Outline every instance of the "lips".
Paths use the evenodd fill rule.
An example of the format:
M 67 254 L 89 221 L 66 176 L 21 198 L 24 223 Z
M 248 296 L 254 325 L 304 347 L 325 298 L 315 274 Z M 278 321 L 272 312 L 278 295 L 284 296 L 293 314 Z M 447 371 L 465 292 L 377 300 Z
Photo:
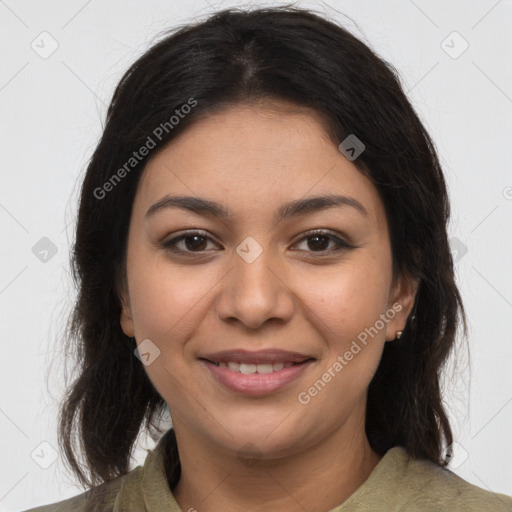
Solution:
M 201 355 L 200 358 L 217 365 L 220 363 L 233 363 L 249 365 L 268 364 L 281 363 L 285 366 L 289 366 L 293 364 L 301 363 L 314 358 L 310 355 L 289 351 L 277 349 L 272 349 L 253 351 L 242 349 L 234 349 Z
M 254 396 L 262 396 L 271 394 L 279 391 L 285 388 L 302 375 L 309 369 L 315 360 L 309 359 L 301 363 L 292 363 L 291 366 L 284 367 L 279 370 L 268 373 L 262 373 L 256 372 L 247 374 L 243 372 L 234 370 L 226 366 L 219 366 L 205 359 L 200 359 L 202 365 L 217 383 L 221 384 L 223 388 L 239 394 Z
M 291 384 L 291 382 L 303 375 L 316 359 L 309 355 L 301 353 L 277 349 L 271 349 L 255 351 L 240 349 L 233 349 L 225 351 L 203 354 L 199 359 L 203 366 L 215 380 L 230 391 L 251 396 L 264 396 L 278 391 Z

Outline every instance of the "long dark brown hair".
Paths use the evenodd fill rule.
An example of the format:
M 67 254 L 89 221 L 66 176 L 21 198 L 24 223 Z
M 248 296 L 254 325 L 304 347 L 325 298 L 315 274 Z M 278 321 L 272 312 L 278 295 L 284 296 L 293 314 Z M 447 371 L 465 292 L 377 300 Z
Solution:
M 353 164 L 374 183 L 384 204 L 390 233 L 394 275 L 409 275 L 420 281 L 414 308 L 401 338 L 385 345 L 380 363 L 367 391 L 366 433 L 372 449 L 382 456 L 392 446 L 401 446 L 412 456 L 446 466 L 444 451 L 453 441 L 449 420 L 443 406 L 440 377 L 454 344 L 460 319 L 467 335 L 465 313 L 456 283 L 447 233 L 449 205 L 445 181 L 435 146 L 403 91 L 397 70 L 344 28 L 311 11 L 289 6 L 248 10 L 230 9 L 215 13 L 205 20 L 174 29 L 141 56 L 121 78 L 109 107 L 103 133 L 88 166 L 82 186 L 71 268 L 78 295 L 68 326 L 67 353 L 75 352 L 76 374 L 60 407 L 59 442 L 69 465 L 83 485 L 91 487 L 127 473 L 134 444 L 141 433 L 161 434 L 156 421 L 168 406 L 151 383 L 142 363 L 134 356 L 135 342 L 121 331 L 119 290 L 125 278 L 125 257 L 131 210 L 138 183 L 149 155 L 124 173 L 119 171 L 151 137 L 158 146 L 151 155 L 200 118 L 235 103 L 273 99 L 284 100 L 313 109 L 325 119 L 326 129 L 337 144 L 353 133 L 366 147 Z M 180 478 L 179 454 L 174 431 L 170 431 L 165 470 L 172 490 Z M 175 124 L 168 121 L 184 104 L 196 103 Z

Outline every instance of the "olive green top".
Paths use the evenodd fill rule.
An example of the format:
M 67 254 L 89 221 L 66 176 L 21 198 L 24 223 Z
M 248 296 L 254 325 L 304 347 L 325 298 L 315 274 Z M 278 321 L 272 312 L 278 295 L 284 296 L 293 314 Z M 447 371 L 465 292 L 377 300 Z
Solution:
M 327 512 L 439 512 L 443 511 L 478 512 L 512 512 L 512 497 L 488 491 L 467 482 L 452 472 L 429 461 L 411 459 L 403 447 L 395 446 L 388 451 L 375 467 L 368 478 L 345 502 Z M 163 462 L 166 434 L 162 436 L 153 450 L 149 451 L 143 466 L 138 466 L 125 475 L 77 496 L 56 503 L 38 507 L 24 512 L 131 512 L 195 512 L 193 507 L 182 511 L 175 500 L 166 480 Z M 195 507 L 200 511 L 200 504 Z

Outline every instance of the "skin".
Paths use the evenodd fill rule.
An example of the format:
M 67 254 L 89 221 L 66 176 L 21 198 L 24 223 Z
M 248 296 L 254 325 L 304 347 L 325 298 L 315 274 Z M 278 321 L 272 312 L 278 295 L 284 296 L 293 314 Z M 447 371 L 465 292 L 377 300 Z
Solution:
M 397 331 L 403 330 L 414 300 L 417 284 L 403 277 L 393 280 L 390 241 L 384 206 L 374 185 L 343 155 L 328 136 L 320 117 L 314 112 L 283 102 L 235 105 L 194 123 L 148 161 L 134 201 L 128 239 L 126 284 L 120 292 L 122 303 L 121 324 L 124 332 L 139 343 L 148 338 L 160 349 L 160 355 L 145 369 L 158 392 L 169 405 L 179 447 L 182 475 L 173 493 L 182 511 L 194 508 L 203 512 L 226 510 L 328 511 L 342 503 L 364 482 L 381 459 L 371 448 L 364 430 L 367 389 L 380 360 L 385 342 L 395 339 Z M 276 348 L 301 352 L 317 359 L 296 379 L 274 394 L 254 397 L 232 392 L 218 383 L 198 358 L 201 354 L 233 348 L 257 349 Z M 356 337 L 396 303 L 402 307 L 350 362 L 307 404 L 299 403 L 298 394 L 308 390 L 350 347 Z M 275 223 L 272 216 L 281 204 L 299 198 L 344 193 L 360 202 L 367 211 L 367 217 L 351 206 L 334 207 Z M 205 216 L 175 207 L 163 209 L 146 218 L 147 209 L 167 194 L 197 196 L 221 203 L 232 213 L 228 220 Z M 193 229 L 205 231 L 209 239 L 177 246 L 195 258 L 176 254 L 161 244 Z M 328 237 L 319 250 L 304 232 L 325 228 L 355 247 L 333 252 L 337 243 Z M 257 241 L 264 252 L 250 264 L 237 254 L 236 248 L 249 235 Z

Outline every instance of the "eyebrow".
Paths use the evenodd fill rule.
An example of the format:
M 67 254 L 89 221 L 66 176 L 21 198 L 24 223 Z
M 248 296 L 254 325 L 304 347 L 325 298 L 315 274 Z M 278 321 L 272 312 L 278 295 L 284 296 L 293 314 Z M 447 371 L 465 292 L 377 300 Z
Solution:
M 328 195 L 305 198 L 292 201 L 284 204 L 274 213 L 274 221 L 279 222 L 286 219 L 335 207 L 349 206 L 355 209 L 365 216 L 369 216 L 367 210 L 360 202 L 353 198 L 343 195 Z M 223 219 L 229 219 L 230 215 L 229 211 L 222 205 L 216 202 L 199 197 L 189 196 L 171 196 L 167 195 L 151 206 L 146 213 L 146 217 L 151 217 L 156 213 L 165 209 L 175 207 L 187 210 L 203 216 L 211 216 Z

